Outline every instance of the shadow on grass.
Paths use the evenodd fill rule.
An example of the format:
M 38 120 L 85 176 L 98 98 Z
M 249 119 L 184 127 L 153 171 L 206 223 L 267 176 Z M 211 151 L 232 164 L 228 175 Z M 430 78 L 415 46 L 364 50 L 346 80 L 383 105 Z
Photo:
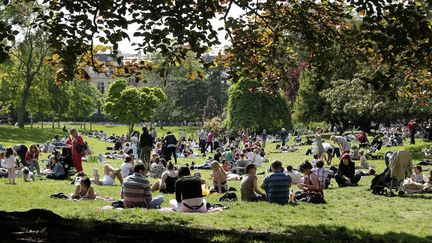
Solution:
M 432 242 L 432 235 L 424 238 L 409 234 L 392 232 L 380 235 L 370 233 L 362 231 L 350 230 L 344 227 L 312 226 L 294 226 L 280 233 L 245 231 L 221 230 L 206 228 L 194 228 L 183 225 L 187 222 L 175 222 L 164 217 L 161 220 L 161 224 L 154 223 L 142 224 L 114 223 L 76 219 L 64 219 L 50 211 L 34 209 L 27 212 L 0 212 L 0 232 L 3 241 L 62 242 L 171 242 L 275 242 L 298 241 L 314 242 L 319 241 L 342 242 L 354 241 L 383 242 L 402 242 L 406 241 L 417 242 Z

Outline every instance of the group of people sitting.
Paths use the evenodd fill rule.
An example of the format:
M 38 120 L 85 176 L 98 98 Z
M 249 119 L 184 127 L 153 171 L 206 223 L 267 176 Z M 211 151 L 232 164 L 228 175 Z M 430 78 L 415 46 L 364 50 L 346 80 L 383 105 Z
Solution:
M 17 153 L 16 149 L 9 147 L 0 152 L 0 177 L 7 177 L 10 184 L 16 184 L 16 177 L 23 178 L 24 182 L 34 181 L 36 177 L 41 177 L 41 175 L 45 175 L 47 179 L 67 179 L 67 174 L 63 165 L 60 161 L 60 153 L 55 150 L 48 158 L 45 168 L 41 168 L 39 158 L 41 152 L 36 144 L 32 144 L 27 151 L 23 157 L 23 159 L 20 163 L 20 157 Z

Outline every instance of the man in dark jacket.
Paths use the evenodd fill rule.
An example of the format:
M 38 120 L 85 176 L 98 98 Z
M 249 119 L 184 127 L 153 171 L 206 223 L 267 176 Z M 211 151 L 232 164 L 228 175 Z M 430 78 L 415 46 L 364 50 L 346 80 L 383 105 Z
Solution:
M 154 141 L 153 137 L 149 134 L 149 131 L 147 127 L 143 127 L 142 129 L 143 131 L 143 135 L 142 133 L 140 139 L 141 153 L 141 157 L 143 164 L 147 166 L 147 169 L 150 165 L 150 157 L 152 149 L 153 149 Z
M 175 136 L 175 135 L 170 132 L 167 132 L 167 134 L 164 139 L 163 141 L 165 148 L 167 152 L 166 154 L 170 156 L 171 154 L 174 158 L 175 164 L 177 164 L 177 153 L 176 155 L 177 142 L 178 142 Z

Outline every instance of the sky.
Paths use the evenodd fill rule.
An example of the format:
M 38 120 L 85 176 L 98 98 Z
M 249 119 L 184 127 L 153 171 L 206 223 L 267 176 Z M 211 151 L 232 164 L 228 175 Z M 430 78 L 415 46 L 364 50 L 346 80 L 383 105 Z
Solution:
M 134 42 L 138 42 L 139 38 L 133 36 L 133 33 L 137 30 L 138 26 L 138 25 L 134 24 L 136 25 L 130 25 L 128 31 L 131 41 L 125 40 L 119 42 L 119 49 L 122 53 L 126 53 L 130 54 L 137 53 L 135 50 L 136 47 L 132 46 L 133 41 Z M 225 46 L 230 44 L 229 40 L 225 40 L 226 31 L 224 30 L 218 32 L 218 38 L 221 43 L 219 46 L 213 47 L 212 48 L 213 51 L 217 51 L 221 49 Z M 241 8 L 234 4 L 232 7 L 228 16 L 231 17 L 237 18 L 244 12 Z M 219 16 L 218 18 L 211 20 L 211 22 L 215 30 L 216 30 L 220 27 L 224 27 L 224 22 L 220 20 L 219 21 Z

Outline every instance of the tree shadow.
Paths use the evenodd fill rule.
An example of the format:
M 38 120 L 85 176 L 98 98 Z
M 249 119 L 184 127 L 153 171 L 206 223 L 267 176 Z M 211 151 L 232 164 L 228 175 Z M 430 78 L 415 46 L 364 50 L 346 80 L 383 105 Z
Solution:
M 406 241 L 419 242 L 432 242 L 432 235 L 423 238 L 412 234 L 391 232 L 383 234 L 374 234 L 359 230 L 351 230 L 344 227 L 331 227 L 323 225 L 313 226 L 306 225 L 294 226 L 281 231 L 284 233 L 257 232 L 253 231 L 240 231 L 212 229 L 210 224 L 205 228 L 196 228 L 187 226 L 187 222 L 178 222 L 168 217 L 163 217 L 159 223 L 155 222 L 144 224 L 138 224 L 94 221 L 76 218 L 72 219 L 64 219 L 50 211 L 39 209 L 34 209 L 27 212 L 0 212 L 0 231 L 3 241 L 17 241 L 80 242 L 174 242 L 275 242 L 298 241 L 312 242 L 321 241 L 341 242 L 356 241 L 381 242 L 402 242 Z

